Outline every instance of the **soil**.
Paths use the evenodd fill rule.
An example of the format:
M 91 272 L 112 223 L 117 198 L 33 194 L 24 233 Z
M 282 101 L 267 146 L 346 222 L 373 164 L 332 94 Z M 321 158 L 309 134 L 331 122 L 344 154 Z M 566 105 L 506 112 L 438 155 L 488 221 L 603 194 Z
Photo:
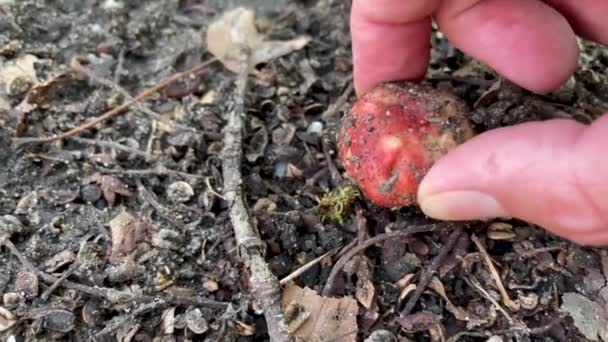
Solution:
M 66 139 L 40 143 L 16 143 L 18 137 L 38 137 L 67 131 L 121 104 L 126 98 L 115 86 L 107 86 L 70 68 L 78 56 L 92 75 L 116 83 L 133 95 L 169 76 L 213 57 L 205 48 L 205 30 L 209 23 L 239 1 L 4 0 L 0 4 L 0 80 L 15 60 L 30 66 L 38 81 L 18 80 L 0 90 L 0 294 L 0 337 L 6 341 L 153 341 L 268 341 L 267 325 L 253 298 L 248 269 L 237 248 L 227 206 L 222 195 L 222 129 L 232 101 L 236 76 L 218 63 L 173 84 L 116 116 Z M 526 222 L 507 220 L 467 224 L 461 234 L 425 217 L 415 207 L 392 210 L 375 206 L 350 187 L 336 152 L 335 136 L 342 116 L 354 99 L 348 23 L 349 2 L 322 0 L 256 0 L 259 30 L 277 41 L 307 34 L 313 38 L 306 47 L 257 66 L 246 95 L 244 158 L 242 168 L 246 204 L 267 248 L 265 258 L 279 280 L 326 252 L 331 254 L 292 281 L 322 294 L 335 263 L 348 249 L 373 237 L 418 225 L 434 224 L 434 230 L 375 243 L 351 259 L 330 285 L 332 297 L 358 298 L 357 340 L 398 341 L 597 341 L 608 336 L 605 326 L 608 306 L 608 254 L 601 249 L 583 248 L 554 236 Z M 608 110 L 608 50 L 583 40 L 580 67 L 573 79 L 553 94 L 535 95 L 514 86 L 453 47 L 436 31 L 427 84 L 450 90 L 467 101 L 477 131 L 534 120 L 569 118 L 588 123 Z M 409 304 L 421 277 L 433 269 L 436 279 Z

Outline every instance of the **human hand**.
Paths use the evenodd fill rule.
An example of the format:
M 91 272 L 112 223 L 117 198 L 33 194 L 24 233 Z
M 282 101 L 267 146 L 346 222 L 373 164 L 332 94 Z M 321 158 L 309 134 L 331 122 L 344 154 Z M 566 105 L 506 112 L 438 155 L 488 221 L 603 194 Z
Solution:
M 395 80 L 419 80 L 425 76 L 430 52 L 431 16 L 436 20 L 441 30 L 452 43 L 464 52 L 490 66 L 506 78 L 531 91 L 544 92 L 555 89 L 572 75 L 577 66 L 579 52 L 576 34 L 608 45 L 608 2 L 601 0 L 469 0 L 465 1 L 415 0 L 353 0 L 351 18 L 355 90 L 360 94 L 380 82 Z M 421 183 L 417 197 L 422 210 L 430 217 L 445 220 L 469 220 L 502 217 L 515 217 L 538 225 L 562 237 L 587 245 L 608 245 L 608 159 L 603 151 L 608 144 L 608 114 L 589 125 L 585 125 L 569 120 L 551 120 L 495 129 L 481 134 L 457 148 L 436 163 Z

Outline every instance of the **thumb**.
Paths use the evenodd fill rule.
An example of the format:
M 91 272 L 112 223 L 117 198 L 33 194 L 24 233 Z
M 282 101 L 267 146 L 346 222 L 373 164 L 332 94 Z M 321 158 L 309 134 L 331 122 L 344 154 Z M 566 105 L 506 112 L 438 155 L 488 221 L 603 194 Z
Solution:
M 573 121 L 561 120 L 528 123 L 489 131 L 479 135 L 454 150 L 437 162 L 426 175 L 419 188 L 418 199 L 421 209 L 430 217 L 443 220 L 471 220 L 501 217 L 514 217 L 540 226 L 559 236 L 587 245 L 608 245 L 608 160 L 605 156 L 605 150 L 608 145 L 608 114 L 588 126 Z

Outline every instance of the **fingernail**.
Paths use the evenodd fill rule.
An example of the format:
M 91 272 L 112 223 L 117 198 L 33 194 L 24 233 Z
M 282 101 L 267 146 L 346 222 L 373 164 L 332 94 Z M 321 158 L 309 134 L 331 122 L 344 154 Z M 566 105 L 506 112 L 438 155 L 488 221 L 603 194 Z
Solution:
M 422 196 L 419 200 L 419 204 L 422 211 L 429 217 L 440 220 L 479 220 L 510 216 L 500 203 L 490 195 L 474 191 L 452 191 Z

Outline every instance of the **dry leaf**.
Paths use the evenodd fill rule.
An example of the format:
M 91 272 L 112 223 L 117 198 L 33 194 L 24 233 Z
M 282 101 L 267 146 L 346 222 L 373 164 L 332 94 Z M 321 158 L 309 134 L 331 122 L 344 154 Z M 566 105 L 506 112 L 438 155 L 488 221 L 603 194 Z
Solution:
M 264 41 L 264 37 L 258 31 L 255 24 L 255 13 L 253 9 L 239 7 L 226 12 L 209 26 L 206 37 L 207 50 L 217 57 L 226 68 L 236 73 L 239 71 L 239 58 L 241 54 L 241 48 L 249 48 L 251 51 L 251 64 L 254 65 L 272 60 L 296 50 L 302 49 L 312 39 L 307 36 L 301 36 L 291 40 L 283 41 Z
M 608 341 L 608 326 L 606 323 L 608 320 L 608 314 L 604 308 L 599 304 L 580 294 L 572 292 L 562 294 L 562 304 L 559 310 L 568 314 L 572 319 L 574 325 L 579 331 L 583 335 L 589 340 L 594 341 Z
M 284 309 L 294 305 L 300 306 L 304 312 L 303 314 L 308 316 L 306 320 L 295 329 L 291 331 L 295 336 L 300 337 L 312 342 L 328 340 L 343 341 L 343 342 L 356 341 L 357 331 L 358 333 L 357 320 L 358 306 L 357 301 L 351 298 L 333 298 L 323 297 L 317 294 L 317 292 L 308 288 L 303 289 L 292 283 L 288 283 L 284 291 L 282 302 Z
M 120 213 L 109 222 L 111 230 L 112 242 L 111 259 L 115 260 L 117 257 L 124 256 L 133 251 L 137 243 L 141 241 L 145 238 L 145 234 L 149 227 L 143 222 L 123 209 Z
M 161 317 L 160 330 L 161 334 L 166 335 L 170 335 L 174 333 L 175 329 L 175 307 L 171 307 L 167 309 L 165 309 L 162 313 Z
M 2 332 L 7 330 L 12 327 L 16 322 L 17 324 L 17 318 L 13 313 L 6 309 L 0 306 L 0 332 Z
M 446 303 L 446 308 L 449 312 L 453 314 L 456 319 L 467 322 L 467 327 L 470 328 L 481 326 L 487 323 L 487 321 L 468 312 L 460 307 L 454 305 L 448 297 L 446 293 L 445 289 L 441 281 L 437 277 L 433 277 L 429 283 L 428 287 L 436 292 Z
M 370 279 L 366 279 L 368 280 L 363 281 L 361 285 L 358 285 L 355 292 L 355 296 L 361 305 L 368 309 L 372 309 L 374 305 L 376 291 L 374 286 Z
M 35 66 L 40 60 L 36 56 L 29 54 L 24 54 L 18 58 L 5 63 L 2 66 L 0 74 L 0 84 L 4 86 L 3 92 L 10 95 L 14 90 L 15 86 L 14 82 L 28 83 L 32 85 L 39 83 L 40 81 L 36 73 Z
M 241 336 L 252 336 L 255 334 L 256 330 L 254 325 L 248 324 L 245 323 L 237 320 L 236 322 L 235 320 L 235 327 L 238 332 Z

